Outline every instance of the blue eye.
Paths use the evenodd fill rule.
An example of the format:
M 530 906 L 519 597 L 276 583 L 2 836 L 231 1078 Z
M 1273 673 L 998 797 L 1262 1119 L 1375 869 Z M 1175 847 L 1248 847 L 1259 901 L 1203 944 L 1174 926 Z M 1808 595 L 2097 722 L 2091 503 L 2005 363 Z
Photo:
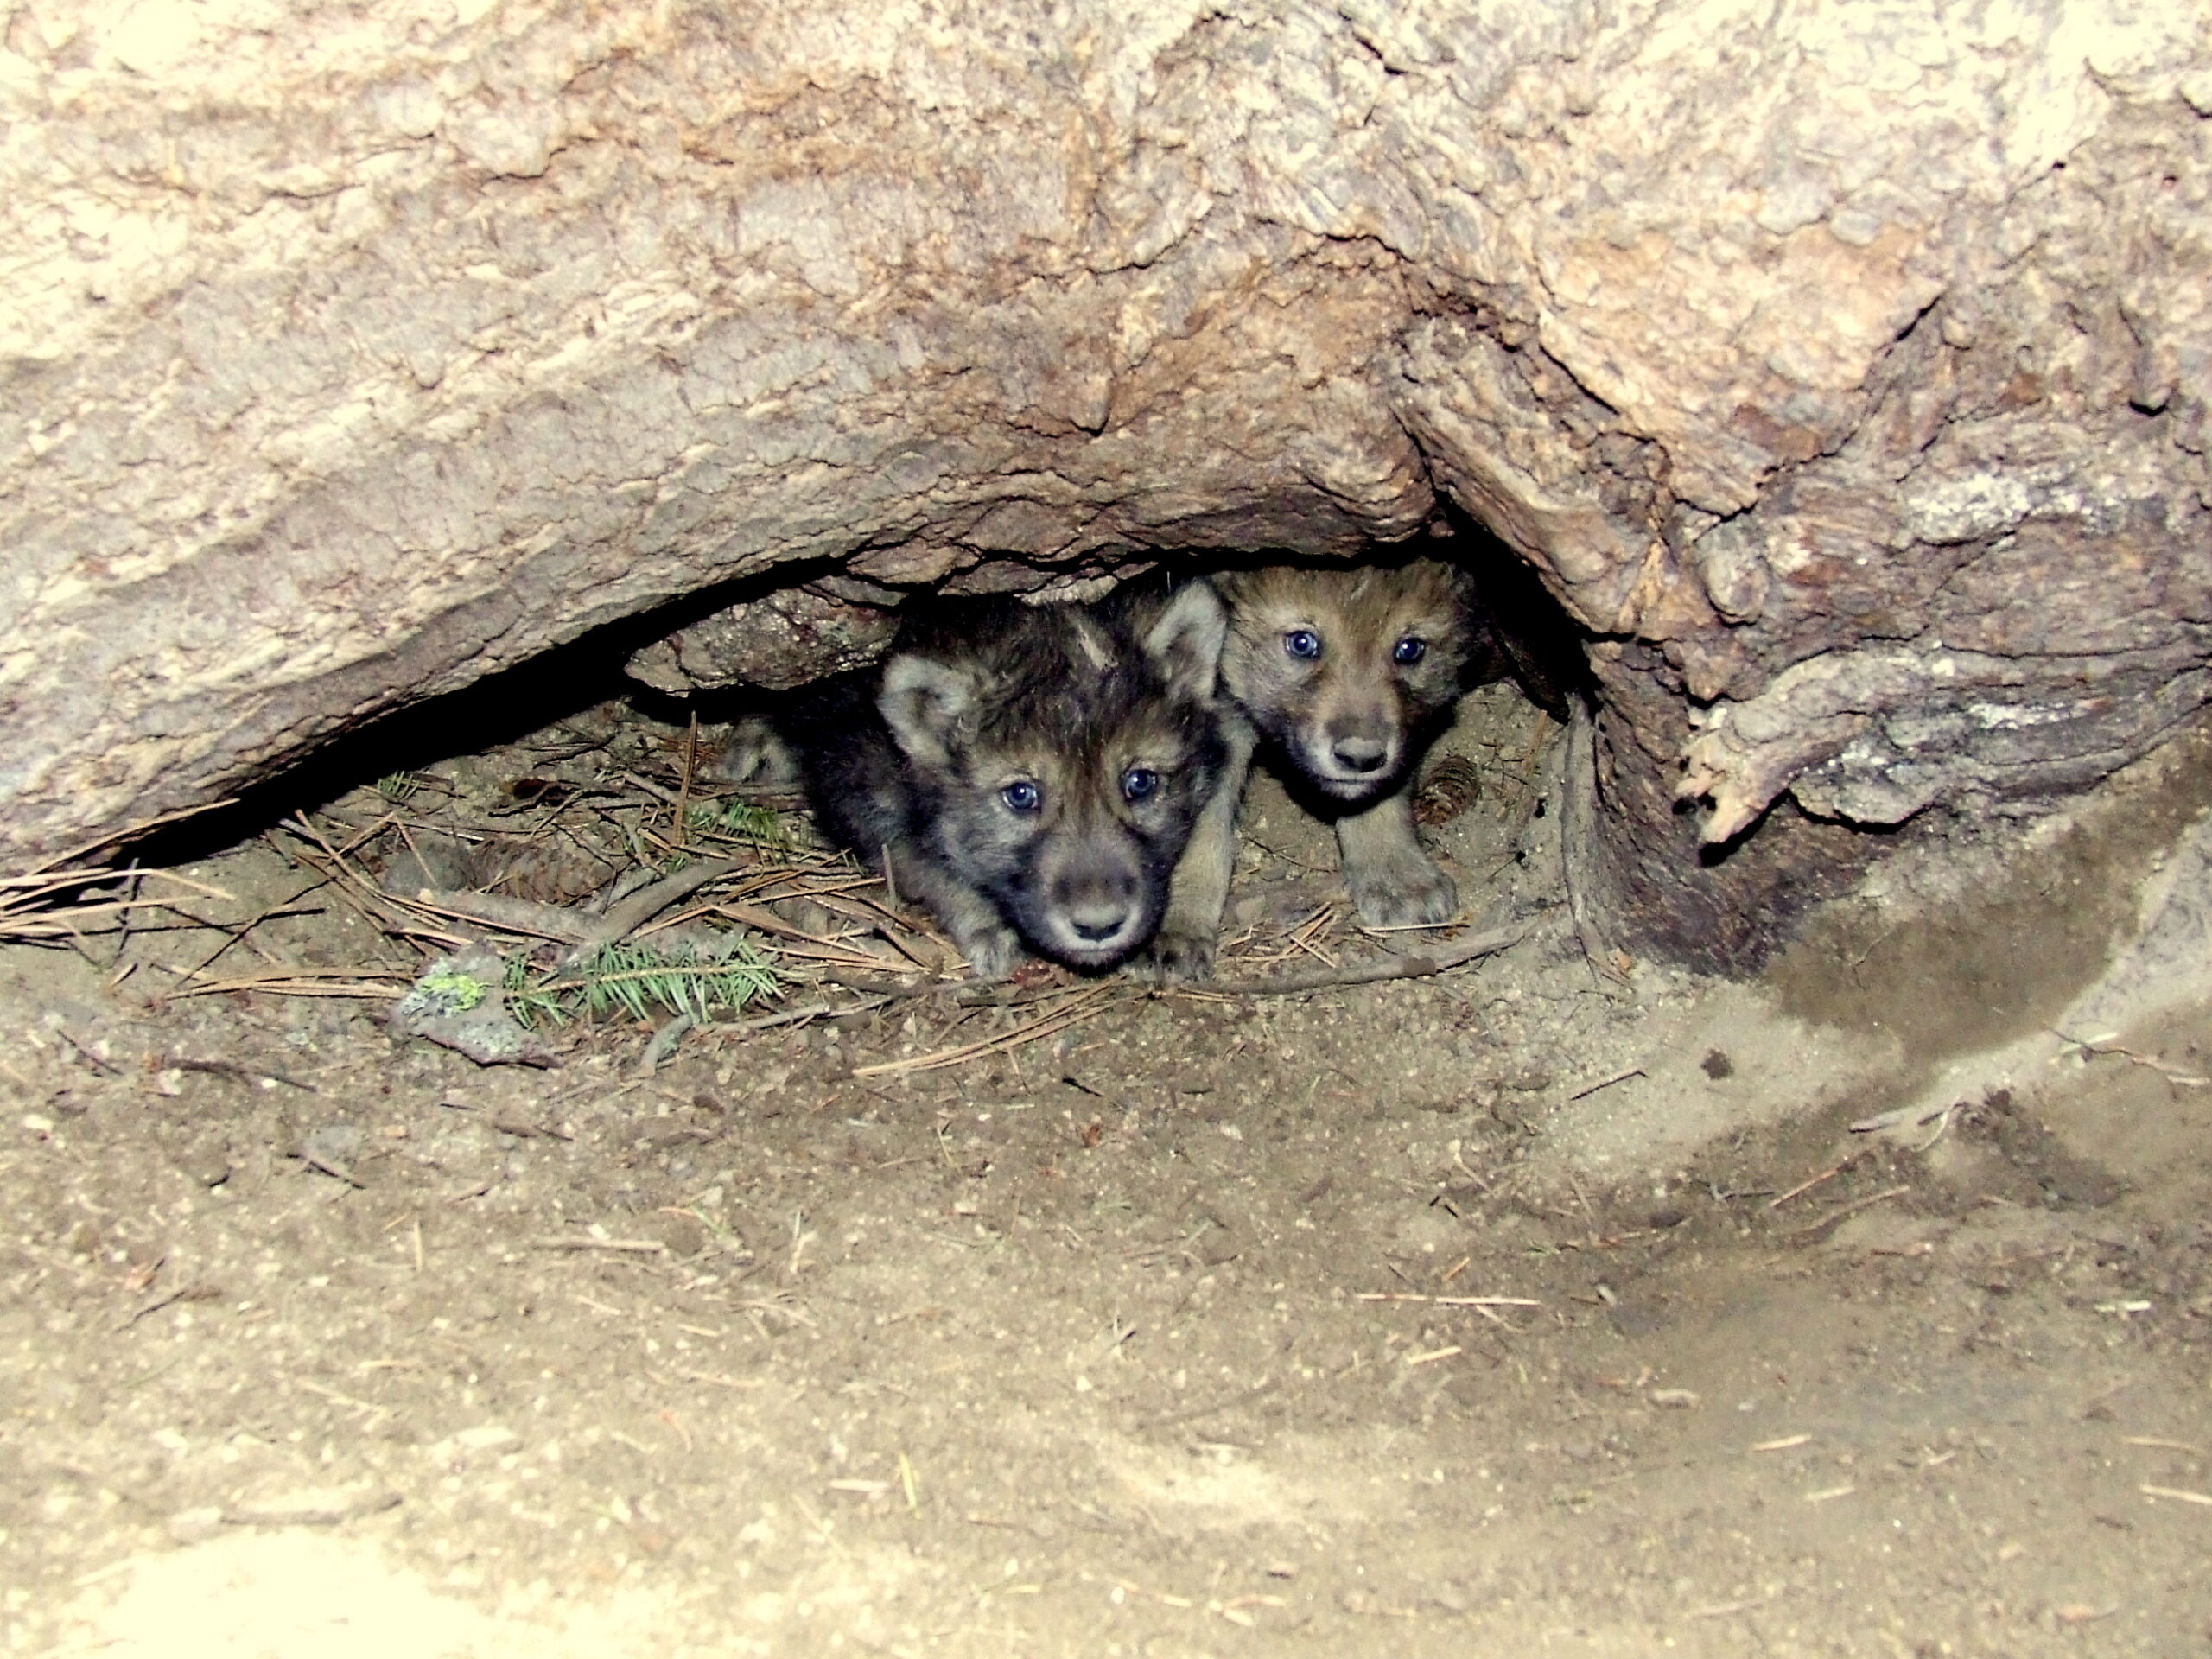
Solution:
M 1426 653 L 1427 646 L 1423 640 L 1415 636 L 1408 636 L 1396 642 L 1393 653 L 1394 661 L 1402 665 L 1408 665 L 1420 661 Z
M 1318 634 L 1308 629 L 1299 629 L 1287 632 L 1283 637 L 1284 648 L 1293 657 L 1303 659 L 1316 659 L 1321 653 L 1321 641 Z
M 1133 803 L 1143 800 L 1155 792 L 1160 781 L 1159 774 L 1154 770 L 1144 767 L 1133 767 L 1122 775 L 1122 785 L 1126 799 Z
M 1035 813 L 1041 806 L 1041 791 L 1035 783 L 1027 780 L 1018 780 L 1003 787 L 1000 792 L 1001 799 L 1008 808 L 1018 814 L 1027 815 Z

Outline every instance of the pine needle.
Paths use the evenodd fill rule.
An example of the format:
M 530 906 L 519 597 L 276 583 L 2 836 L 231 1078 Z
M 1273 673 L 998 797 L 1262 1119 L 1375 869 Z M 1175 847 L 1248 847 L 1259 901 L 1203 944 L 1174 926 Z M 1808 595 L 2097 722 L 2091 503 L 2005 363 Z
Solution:
M 790 819 L 772 808 L 737 798 L 692 804 L 686 819 L 691 833 L 746 842 L 767 854 L 785 855 L 798 849 L 801 840 Z
M 639 1021 L 686 1014 L 699 1025 L 711 1022 L 717 1010 L 732 1011 L 782 995 L 783 981 L 777 970 L 750 943 L 733 938 L 722 952 L 702 952 L 687 942 L 668 949 L 639 941 L 604 945 L 564 976 L 531 982 L 526 963 L 518 961 L 509 965 L 506 1005 L 524 1025 L 561 1024 L 574 1017 L 602 1018 L 618 1012 Z

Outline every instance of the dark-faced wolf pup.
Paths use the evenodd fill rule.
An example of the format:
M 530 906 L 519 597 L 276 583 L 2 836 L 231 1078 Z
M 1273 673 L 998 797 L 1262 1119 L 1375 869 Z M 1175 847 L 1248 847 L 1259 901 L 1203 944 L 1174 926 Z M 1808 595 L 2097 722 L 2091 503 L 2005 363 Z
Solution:
M 887 874 L 898 893 L 933 911 L 979 977 L 1003 977 L 1027 949 L 1080 970 L 1109 969 L 1152 941 L 1166 906 L 1173 874 L 1200 811 L 1217 792 L 1226 757 L 1212 691 L 1227 620 L 1220 599 L 1203 582 L 1154 602 L 1034 606 L 996 601 L 940 604 L 907 625 L 879 670 L 842 677 L 796 699 L 776 721 L 824 832 Z
M 1255 747 L 1262 747 L 1300 803 L 1335 823 L 1344 878 L 1361 918 L 1372 926 L 1443 923 L 1457 908 L 1453 882 L 1420 845 L 1412 813 L 1412 786 L 1421 754 L 1449 721 L 1471 664 L 1491 650 L 1476 613 L 1471 581 L 1454 565 L 1425 558 L 1394 566 L 1312 568 L 1287 566 L 1222 573 L 1211 579 L 1229 607 L 1229 626 L 1220 663 L 1220 686 L 1234 707 L 1224 725 L 1230 760 L 1176 877 L 1173 904 L 1151 955 L 1152 968 L 1165 978 L 1200 978 L 1210 973 L 1235 859 L 1236 809 Z

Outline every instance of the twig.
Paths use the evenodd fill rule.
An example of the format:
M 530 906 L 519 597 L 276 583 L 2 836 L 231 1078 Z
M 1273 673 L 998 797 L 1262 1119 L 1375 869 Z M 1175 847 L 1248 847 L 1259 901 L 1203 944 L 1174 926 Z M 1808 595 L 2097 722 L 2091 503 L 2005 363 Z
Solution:
M 968 980 L 922 987 L 924 990 L 933 990 L 948 995 L 957 1007 L 969 1010 L 986 1008 L 1027 1007 L 1066 995 L 1069 988 L 1065 982 L 1048 982 L 1038 987 L 1026 989 L 1013 984 L 978 987 L 977 982 Z
M 1900 1185 L 1846 1204 L 1785 1236 L 1793 1241 L 1817 1234 L 1852 1214 L 1888 1199 L 1908 1193 L 1911 1190 L 1909 1185 Z
M 370 898 L 381 901 L 389 901 L 391 898 L 380 887 L 348 864 L 344 853 L 334 848 L 305 811 L 295 813 L 286 825 L 312 842 L 332 862 L 335 868 Z
M 616 774 L 620 780 L 634 787 L 671 807 L 678 804 L 677 794 L 632 772 L 625 771 Z
M 183 918 L 191 927 L 214 931 L 226 935 L 222 943 L 182 973 L 188 976 L 203 973 L 232 948 L 243 944 L 265 962 L 274 963 L 278 960 L 248 937 L 252 931 L 266 921 L 297 915 L 320 915 L 327 913 L 322 906 L 294 908 L 296 899 L 315 888 L 332 883 L 336 878 L 324 874 L 294 899 L 264 911 L 243 924 L 230 924 L 204 918 L 175 905 L 169 906 L 173 913 Z M 141 932 L 156 931 L 142 927 Z
M 372 1416 L 393 1414 L 396 1408 L 360 1400 L 308 1379 L 296 1378 L 295 1385 L 346 1408 Z
M 702 1382 L 732 1389 L 746 1389 L 766 1387 L 766 1378 L 734 1378 L 719 1374 L 683 1368 L 672 1368 L 669 1374 L 682 1380 Z
M 837 1005 L 826 1002 L 812 1003 L 741 1020 L 720 1021 L 696 1027 L 702 1034 L 741 1034 L 815 1019 L 867 1012 L 893 1000 L 887 995 L 875 995 L 854 1004 Z
M 302 1146 L 296 1154 L 300 1161 L 308 1168 L 339 1179 L 354 1190 L 365 1191 L 367 1186 L 345 1165 L 334 1159 L 325 1157 Z
M 743 868 L 735 859 L 705 859 L 649 886 L 617 905 L 587 929 L 567 957 L 572 965 L 602 947 L 620 942 L 664 909 L 709 883 Z
M 54 1029 L 65 1041 L 97 1070 L 112 1076 L 122 1076 L 121 1069 L 95 1051 L 64 1027 L 57 1026 Z
M 1437 1295 L 1407 1293 L 1360 1293 L 1356 1299 L 1361 1301 L 1397 1303 L 1418 1303 L 1444 1306 L 1484 1307 L 1509 1306 L 1537 1307 L 1544 1305 L 1541 1300 L 1523 1297 Z
M 1770 1598 L 1763 1596 L 1756 1596 L 1706 1606 L 1692 1610 L 1686 1617 L 1693 1619 L 1702 1620 L 1729 1617 L 1764 1605 Z
M 819 969 L 823 978 L 870 995 L 900 989 L 899 981 L 887 978 L 884 970 L 899 966 L 857 950 L 815 950 L 779 943 L 768 947 L 785 961 L 810 964 Z M 646 930 L 638 937 L 648 941 L 677 925 L 673 923 L 668 930 L 657 925 Z
M 644 1240 L 596 1239 L 589 1237 L 535 1238 L 524 1242 L 526 1248 L 571 1251 L 601 1250 L 619 1253 L 640 1254 L 664 1254 L 667 1247 L 659 1241 Z
M 1509 947 L 1526 937 L 1523 928 L 1502 928 L 1472 935 L 1425 953 L 1387 956 L 1337 969 L 1305 971 L 1240 980 L 1217 980 L 1193 983 L 1191 991 L 1217 995 L 1252 996 L 1301 994 L 1317 990 L 1434 975 L 1454 969 Z
M 207 897 L 227 902 L 236 902 L 236 895 L 220 887 L 193 879 L 172 870 L 159 868 L 138 868 L 135 867 L 128 873 L 142 879 L 157 879 L 172 882 Z M 157 903 L 161 901 L 142 901 L 140 903 Z
M 1570 1094 L 1567 1099 L 1571 1102 L 1577 1101 L 1628 1079 L 1648 1075 L 1642 1066 L 1630 1068 L 1589 1084 Z
M 690 805 L 699 742 L 699 721 L 696 707 L 691 711 L 683 751 L 677 799 L 674 805 L 674 833 L 679 842 L 688 841 L 690 835 Z
M 2089 1054 L 2116 1054 L 2137 1065 L 2161 1074 L 2175 1084 L 2187 1087 L 2212 1087 L 2212 1079 L 2183 1071 L 2159 1059 L 2138 1053 L 2120 1045 L 2110 1036 L 2086 1039 L 2075 1038 L 2056 1027 L 2050 1027 L 2051 1032 L 2063 1041 Z
M 213 1300 L 219 1293 L 204 1282 L 194 1281 L 175 1288 L 142 1305 L 112 1328 L 118 1332 L 127 1331 L 144 1318 L 180 1302 Z
M 995 1052 L 1000 1052 L 1057 1033 L 1097 1009 L 1113 993 L 1110 986 L 1097 986 L 1084 990 L 1046 1013 L 995 1037 L 925 1055 L 856 1068 L 849 1074 L 855 1078 L 947 1067 Z
M 217 800 L 173 810 L 106 833 L 76 846 L 35 867 L 31 874 L 35 874 L 48 871 L 57 865 L 72 864 L 105 846 L 137 837 L 162 826 L 234 804 L 237 798 L 226 797 Z
M 1268 844 L 1248 830 L 1239 830 L 1239 839 L 1258 848 L 1264 853 L 1298 869 L 1314 874 L 1326 875 L 1337 874 L 1334 870 L 1303 861 L 1280 849 Z
M 474 891 L 425 889 L 421 896 L 401 899 L 416 908 L 496 928 L 503 931 L 531 935 L 572 944 L 584 938 L 589 930 L 587 919 L 568 908 L 506 895 Z
M 147 898 L 143 885 L 147 879 L 158 877 L 213 897 L 230 901 L 234 896 L 221 889 L 162 870 L 143 870 L 134 865 L 126 868 L 43 868 L 18 875 L 0 875 L 0 938 L 30 943 L 78 942 L 92 933 L 118 932 L 118 955 L 130 935 L 131 913 L 139 909 L 166 910 L 197 925 L 200 920 L 173 899 Z M 124 897 L 86 902 L 83 893 L 87 887 L 119 886 L 126 889 Z M 114 928 L 88 926 L 114 918 Z
M 1853 1155 L 1815 1174 L 1802 1183 L 1771 1199 L 1764 1207 L 1768 1211 L 1773 1210 L 1853 1166 L 1859 1160 Z
M 312 1094 L 320 1092 L 315 1085 L 282 1072 L 220 1059 L 200 1059 L 171 1055 L 164 1060 L 165 1067 L 188 1071 L 225 1077 L 245 1082 L 258 1083 L 264 1080 L 272 1080 Z
M 714 913 L 765 935 L 835 949 L 841 942 L 830 936 L 811 932 L 786 922 L 763 906 L 733 900 L 715 900 L 689 914 L 697 919 Z
M 296 969 L 192 985 L 163 994 L 169 1001 L 236 991 L 258 991 L 274 995 L 398 999 L 405 994 L 402 987 L 362 982 L 360 976 L 378 970 Z
M 683 1013 L 672 1017 L 658 1029 L 647 1045 L 640 1058 L 638 1069 L 640 1076 L 650 1077 L 673 1052 L 686 1033 L 695 1028 L 696 1022 L 692 1014 Z
M 419 902 L 387 890 L 346 862 L 346 852 L 334 849 L 311 819 L 303 812 L 296 814 L 282 827 L 315 844 L 341 880 L 335 887 L 340 895 L 350 898 L 368 918 L 387 931 L 435 939 L 449 948 L 460 948 L 476 942 L 472 936 L 445 929 L 419 925 L 421 917 L 435 912 Z M 299 861 L 315 869 L 323 868 L 303 849 L 297 855 Z M 400 976 L 412 979 L 412 973 Z
M 105 866 L 58 870 L 41 870 L 14 875 L 0 876 L 0 893 L 11 895 L 10 903 L 23 903 L 47 898 L 73 889 L 100 884 L 114 884 L 125 880 L 130 872 Z
M 337 877 L 325 872 L 316 872 L 315 879 L 276 905 L 268 907 L 241 924 L 208 923 L 226 935 L 223 943 L 194 965 L 193 973 L 204 971 L 236 945 L 243 942 L 264 922 L 291 912 L 292 906 L 308 895 L 334 882 Z M 251 947 L 266 961 L 269 957 L 257 944 Z

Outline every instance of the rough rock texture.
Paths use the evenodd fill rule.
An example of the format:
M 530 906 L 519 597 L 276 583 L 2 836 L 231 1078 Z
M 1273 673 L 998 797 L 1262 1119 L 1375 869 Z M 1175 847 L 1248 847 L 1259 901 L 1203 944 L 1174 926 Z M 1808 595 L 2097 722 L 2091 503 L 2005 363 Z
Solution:
M 655 689 L 675 693 L 741 685 L 782 691 L 829 674 L 863 666 L 880 657 L 896 632 L 899 591 L 836 576 L 817 582 L 783 588 L 723 607 L 631 654 L 626 665 L 630 675 Z
M 1706 802 L 1705 839 L 1731 842 L 1786 792 L 1799 815 L 1887 825 L 1927 808 L 2076 790 L 2141 750 L 2206 696 L 2212 593 L 2205 410 L 2212 355 L 2212 25 L 2199 8 L 2060 0 L 1821 6 L 1484 3 L 760 4 L 32 0 L 0 10 L 0 365 L 10 418 L 0 440 L 0 855 L 41 855 L 265 774 L 333 732 L 656 604 L 796 562 L 884 587 L 1053 588 L 1196 547 L 1344 549 L 1414 532 L 1447 498 L 1524 556 L 1596 644 L 1599 883 L 1622 918 L 1694 956 L 1741 960 L 1804 859 L 1778 822 L 1707 868 L 1675 797 Z

